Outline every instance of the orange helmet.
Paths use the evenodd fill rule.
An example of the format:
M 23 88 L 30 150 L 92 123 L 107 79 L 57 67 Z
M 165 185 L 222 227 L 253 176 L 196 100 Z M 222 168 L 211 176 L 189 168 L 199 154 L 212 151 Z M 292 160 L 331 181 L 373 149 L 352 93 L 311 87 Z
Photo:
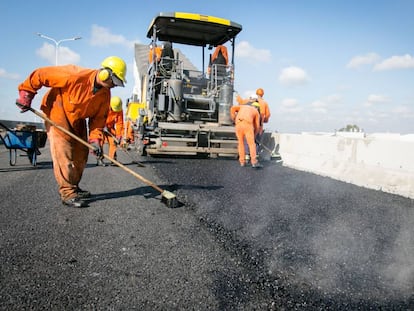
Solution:
M 264 94 L 264 90 L 262 88 L 258 88 L 256 91 L 256 93 L 257 95 L 262 97 Z

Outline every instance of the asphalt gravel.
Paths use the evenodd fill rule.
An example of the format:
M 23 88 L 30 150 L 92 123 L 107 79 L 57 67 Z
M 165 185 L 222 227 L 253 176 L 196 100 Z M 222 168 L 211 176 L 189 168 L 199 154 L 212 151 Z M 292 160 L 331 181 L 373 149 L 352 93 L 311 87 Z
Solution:
M 414 207 L 412 199 L 363 188 L 324 177 L 291 169 L 273 161 L 265 161 L 263 169 L 257 170 L 250 167 L 241 167 L 232 159 L 139 158 L 147 167 L 141 168 L 131 163 L 131 159 L 119 153 L 120 160 L 140 174 L 162 187 L 177 194 L 181 205 L 171 210 L 163 204 L 159 193 L 117 167 L 97 167 L 91 157 L 80 186 L 94 193 L 88 209 L 65 208 L 59 201 L 47 147 L 43 149 L 36 168 L 23 156 L 13 168 L 8 164 L 8 154 L 0 145 L 0 234 L 0 310 L 40 309 L 71 310 L 373 310 L 408 310 L 414 308 Z
M 288 309 L 388 309 L 408 309 L 414 307 L 413 285 L 414 277 L 413 200 L 362 188 L 328 178 L 287 168 L 275 162 L 266 162 L 263 170 L 257 170 L 247 167 L 239 167 L 236 161 L 197 160 L 179 159 L 172 165 L 160 165 L 156 168 L 161 176 L 183 191 L 189 204 L 193 204 L 195 213 L 206 227 L 210 228 L 219 241 L 241 259 L 252 274 L 250 283 L 255 292 L 258 285 L 260 293 L 266 293 L 269 304 Z

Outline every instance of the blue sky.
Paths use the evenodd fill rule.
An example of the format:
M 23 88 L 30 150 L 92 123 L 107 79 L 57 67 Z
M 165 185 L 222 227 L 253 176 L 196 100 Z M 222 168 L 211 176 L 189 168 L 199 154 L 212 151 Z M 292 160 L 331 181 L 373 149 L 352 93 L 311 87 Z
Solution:
M 39 121 L 29 112 L 22 115 L 14 105 L 17 94 L 17 87 L 34 68 L 55 64 L 55 43 L 35 35 L 41 33 L 57 40 L 81 36 L 81 40 L 62 42 L 59 49 L 59 64 L 73 63 L 84 67 L 97 68 L 106 56 L 115 55 L 124 58 L 128 65 L 127 84 L 125 88 L 115 88 L 112 93 L 125 99 L 131 96 L 134 84 L 133 69 L 133 43 L 149 43 L 146 33 L 151 20 L 160 12 L 171 12 L 176 11 L 207 14 L 229 19 L 243 25 L 243 30 L 236 39 L 235 66 L 235 89 L 241 94 L 247 96 L 260 86 L 265 90 L 265 97 L 269 103 L 272 115 L 265 130 L 286 133 L 299 133 L 305 131 L 332 131 L 354 123 L 369 133 L 377 132 L 414 133 L 414 6 L 414 1 L 410 0 L 350 0 L 346 1 L 320 0 L 250 1 L 220 0 L 200 1 L 188 0 L 160 1 L 122 1 L 114 2 L 74 1 L 70 3 L 51 1 L 1 1 L 0 8 L 2 14 L 0 31 L 2 42 L 0 53 L 0 119 Z M 38 109 L 43 91 L 34 98 L 33 107 Z M 190 60 L 194 56 L 189 51 Z

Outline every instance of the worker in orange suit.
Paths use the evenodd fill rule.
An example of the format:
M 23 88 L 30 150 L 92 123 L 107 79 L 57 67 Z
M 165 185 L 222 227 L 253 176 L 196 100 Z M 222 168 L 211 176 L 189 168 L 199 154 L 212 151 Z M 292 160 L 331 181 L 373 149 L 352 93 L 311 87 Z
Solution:
M 128 100 L 126 104 L 126 118 L 124 128 L 124 135 L 125 141 L 124 146 L 127 147 L 128 147 L 129 144 L 134 144 L 135 140 L 134 129 L 136 125 L 136 123 L 131 119 L 130 112 L 131 106 L 129 100 Z
M 222 45 L 218 45 L 215 49 L 211 57 L 210 63 L 207 70 L 208 75 L 212 74 L 211 73 L 211 68 L 213 64 L 222 65 L 217 67 L 217 71 L 221 71 L 221 72 L 225 71 L 225 66 L 229 65 L 228 64 L 228 52 L 226 47 Z
M 50 88 L 43 98 L 40 107 L 44 114 L 55 123 L 80 138 L 89 142 L 94 149 L 90 151 L 99 158 L 102 154 L 101 144 L 103 137 L 103 131 L 109 108 L 112 87 L 124 86 L 126 73 L 126 64 L 122 59 L 116 56 L 110 56 L 103 60 L 99 69 L 90 69 L 72 65 L 42 67 L 35 70 L 18 86 L 19 96 L 15 103 L 24 113 L 30 108 L 34 97 L 38 90 L 44 87 Z M 49 140 L 54 173 L 59 189 L 60 198 L 63 204 L 70 207 L 84 207 L 88 206 L 86 199 L 91 196 L 89 191 L 82 190 L 79 186 L 88 158 L 88 150 L 86 146 L 57 128 L 47 123 L 46 127 Z
M 124 130 L 125 140 L 126 144 L 133 144 L 134 142 L 134 124 L 130 119 L 126 119 L 128 120 L 125 123 Z
M 158 63 L 161 59 L 162 50 L 162 46 L 156 46 L 154 47 L 151 43 L 148 56 L 148 60 L 149 64 L 152 64 L 154 61 Z
M 258 102 L 260 106 L 261 124 L 260 129 L 258 133 L 255 138 L 256 142 L 260 142 L 262 138 L 264 131 L 263 127 L 263 123 L 268 123 L 269 119 L 271 115 L 268 103 L 267 102 L 263 97 L 264 95 L 264 91 L 261 87 L 256 90 L 257 102 Z M 237 92 L 236 97 L 236 101 L 241 105 L 246 104 L 251 102 L 251 98 L 249 98 L 243 99 Z M 249 152 L 247 152 L 247 158 L 249 158 Z M 256 149 L 258 149 L 259 145 L 256 145 Z
M 113 96 L 110 101 L 110 107 L 105 126 L 103 134 L 104 134 L 103 144 L 107 142 L 109 146 L 108 155 L 111 159 L 117 160 L 117 156 L 116 152 L 117 150 L 117 146 L 122 143 L 123 135 L 124 120 L 123 115 L 122 102 L 121 98 L 117 96 Z
M 230 114 L 232 119 L 235 123 L 235 129 L 238 142 L 238 150 L 240 166 L 246 166 L 245 153 L 245 146 L 244 141 L 246 140 L 250 150 L 251 156 L 251 163 L 253 168 L 261 168 L 262 166 L 258 161 L 256 153 L 255 140 L 255 136 L 260 129 L 260 116 L 259 112 L 255 106 L 248 104 L 243 105 L 233 106 L 230 109 Z
M 257 100 L 260 106 L 260 112 L 262 124 L 261 129 L 259 135 L 263 134 L 263 123 L 268 123 L 270 116 L 271 116 L 269 106 L 266 100 L 264 100 L 263 95 L 264 95 L 264 91 L 261 87 L 256 90 Z M 236 101 L 241 105 L 249 103 L 251 100 L 251 98 L 248 98 L 244 99 L 238 94 L 236 94 Z

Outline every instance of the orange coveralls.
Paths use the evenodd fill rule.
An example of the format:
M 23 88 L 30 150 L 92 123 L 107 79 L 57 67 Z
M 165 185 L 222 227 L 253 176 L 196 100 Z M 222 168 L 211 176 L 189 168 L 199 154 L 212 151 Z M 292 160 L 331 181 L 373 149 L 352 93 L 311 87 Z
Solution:
M 238 141 L 238 146 L 239 160 L 240 164 L 245 164 L 245 151 L 244 140 L 245 138 L 249 147 L 251 159 L 252 166 L 258 162 L 257 158 L 255 140 L 256 135 L 260 129 L 260 117 L 259 113 L 255 107 L 248 105 L 240 105 L 238 106 L 232 106 L 230 112 L 232 120 L 235 121 L 235 128 L 236 134 Z
M 125 123 L 124 130 L 124 135 L 126 139 L 129 144 L 133 144 L 135 139 L 134 138 L 134 132 L 133 125 L 132 121 L 128 119 Z
M 260 96 L 259 95 L 257 100 L 260 106 L 260 112 L 262 123 L 267 123 L 269 120 L 271 113 L 270 115 L 270 110 L 267 102 Z M 244 99 L 239 96 L 241 95 L 237 95 L 236 100 L 240 105 L 246 104 L 250 102 L 250 99 Z M 260 135 L 263 134 L 263 124 L 261 124 L 261 127 L 259 133 Z
M 162 47 L 160 46 L 156 46 L 154 51 L 154 48 L 150 48 L 149 55 L 148 53 L 148 58 L 149 64 L 153 63 L 155 57 L 155 61 L 158 62 L 161 60 L 162 51 Z
M 117 159 L 116 155 L 117 145 L 114 138 L 115 136 L 119 143 L 121 143 L 124 124 L 123 115 L 123 110 L 116 112 L 109 108 L 109 112 L 106 121 L 106 130 L 113 135 L 108 134 L 104 132 L 104 141 L 103 143 L 107 142 L 109 146 L 108 156 L 116 160 Z
M 207 71 L 208 74 L 210 74 L 211 70 L 211 65 L 214 64 L 219 54 L 220 51 L 225 60 L 225 64 L 227 67 L 228 63 L 228 52 L 226 47 L 222 45 L 218 45 L 215 49 L 211 57 L 211 64 L 209 64 Z
M 82 139 L 87 140 L 89 127 L 89 140 L 95 140 L 102 141 L 103 137 L 102 132 L 108 112 L 110 100 L 110 89 L 105 88 L 95 89 L 94 85 L 96 76 L 99 70 L 82 68 L 74 65 L 56 66 L 38 68 L 32 72 L 28 78 L 18 86 L 18 90 L 25 90 L 36 94 L 41 87 L 51 87 L 42 99 L 41 110 L 53 121 Z M 62 201 L 76 197 L 76 192 L 88 159 L 88 148 L 50 124 L 46 124 L 50 145 L 54 174 L 59 187 L 59 191 Z M 86 119 L 90 120 L 87 126 Z

